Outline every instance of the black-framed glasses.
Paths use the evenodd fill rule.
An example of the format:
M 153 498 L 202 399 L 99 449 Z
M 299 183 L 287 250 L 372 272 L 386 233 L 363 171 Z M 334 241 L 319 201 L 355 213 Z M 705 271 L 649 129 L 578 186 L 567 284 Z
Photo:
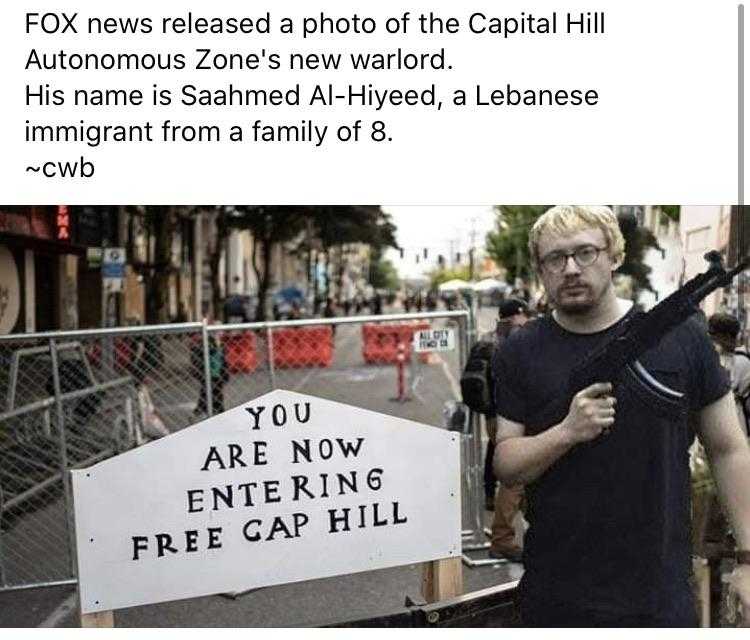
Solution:
M 560 273 L 564 271 L 567 265 L 569 257 L 572 257 L 577 265 L 582 268 L 588 267 L 596 262 L 601 252 L 607 249 L 607 247 L 597 247 L 593 245 L 581 245 L 570 252 L 560 251 L 554 251 L 549 253 L 540 259 L 540 264 L 547 270 L 554 273 Z

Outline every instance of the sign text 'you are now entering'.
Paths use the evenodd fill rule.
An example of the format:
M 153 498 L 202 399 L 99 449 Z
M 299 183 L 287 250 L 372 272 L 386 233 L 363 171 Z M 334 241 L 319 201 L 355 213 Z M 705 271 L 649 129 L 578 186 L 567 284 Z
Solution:
M 81 609 L 85 613 L 324 577 L 461 555 L 459 444 L 455 433 L 317 398 L 278 390 L 170 436 L 73 474 Z

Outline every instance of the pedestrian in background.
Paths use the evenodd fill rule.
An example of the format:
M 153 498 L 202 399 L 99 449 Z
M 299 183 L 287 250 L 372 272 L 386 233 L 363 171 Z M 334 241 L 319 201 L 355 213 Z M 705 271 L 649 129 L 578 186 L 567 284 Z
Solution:
M 722 366 L 730 373 L 730 378 L 740 420 L 744 428 L 746 435 L 750 436 L 750 430 L 748 426 L 750 410 L 750 355 L 743 349 L 738 348 L 738 338 L 741 328 L 739 321 L 732 315 L 725 313 L 717 313 L 708 318 L 708 332 L 718 352 Z
M 302 311 L 300 303 L 295 299 L 291 304 L 291 308 L 289 314 L 289 320 L 298 320 L 302 319 Z
M 224 412 L 224 386 L 229 377 L 229 373 L 223 346 L 212 331 L 208 336 L 208 371 L 210 380 L 213 410 L 214 414 Z M 193 337 L 191 348 L 191 369 L 199 384 L 199 397 L 193 412 L 195 416 L 206 414 L 208 409 L 207 404 L 207 394 L 205 378 L 203 342 L 201 334 Z M 213 319 L 207 319 L 208 324 L 213 324 Z
M 497 420 L 497 410 L 494 406 L 492 415 L 487 420 L 489 441 L 485 461 L 485 487 L 491 479 L 493 517 L 491 528 L 491 545 L 489 551 L 490 558 L 505 559 L 515 562 L 522 562 L 522 548 L 516 543 L 515 520 L 520 511 L 524 495 L 523 485 L 507 485 L 501 482 L 495 491 L 495 478 L 493 464 L 496 442 Z M 495 347 L 492 360 L 501 352 L 504 342 L 510 335 L 523 327 L 529 321 L 529 311 L 527 303 L 521 299 L 511 298 L 504 301 L 499 308 L 499 317 L 495 333 Z M 491 386 L 494 395 L 495 383 L 493 369 L 490 366 Z
M 461 379 L 462 401 L 473 411 L 483 415 L 488 438 L 485 459 L 484 474 L 485 505 L 487 510 L 494 511 L 491 533 L 490 557 L 521 562 L 521 547 L 516 543 L 514 521 L 519 511 L 523 495 L 523 487 L 507 487 L 501 484 L 496 490 L 496 480 L 493 468 L 493 459 L 496 442 L 497 414 L 494 396 L 495 381 L 493 377 L 493 362 L 508 336 L 525 325 L 528 319 L 528 306 L 520 299 L 508 299 L 500 305 L 498 322 L 495 330 L 482 336 L 470 351 Z
M 323 318 L 333 318 L 337 316 L 335 305 L 333 298 L 328 297 L 323 312 Z M 336 336 L 335 335 L 336 331 L 336 324 L 331 325 L 332 331 L 332 335 Z
M 426 307 L 428 312 L 434 312 L 437 308 L 437 297 L 431 292 L 427 294 L 426 301 Z

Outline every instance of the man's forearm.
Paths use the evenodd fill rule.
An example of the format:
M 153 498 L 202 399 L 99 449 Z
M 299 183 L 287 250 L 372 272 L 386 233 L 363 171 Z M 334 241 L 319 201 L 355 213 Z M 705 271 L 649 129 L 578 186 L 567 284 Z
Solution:
M 730 390 L 723 396 L 705 407 L 694 417 L 696 430 L 706 451 L 719 494 L 733 528 L 738 546 L 742 549 L 750 549 L 750 449 L 740 426 L 733 394 Z
M 750 550 L 750 448 L 744 446 L 717 455 L 711 459 L 711 466 L 721 500 L 724 505 L 733 529 L 738 549 Z
M 535 436 L 512 437 L 501 441 L 495 447 L 494 466 L 495 474 L 505 486 L 524 485 L 536 480 L 541 475 L 555 462 L 572 448 L 573 444 L 569 437 L 561 426 L 557 425 Z

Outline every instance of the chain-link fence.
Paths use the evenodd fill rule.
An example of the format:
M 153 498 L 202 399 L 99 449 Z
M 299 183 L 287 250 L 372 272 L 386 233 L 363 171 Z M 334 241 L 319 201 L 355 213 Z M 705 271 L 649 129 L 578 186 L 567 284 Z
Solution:
M 446 427 L 446 404 L 460 399 L 459 377 L 471 338 L 471 320 L 468 311 L 209 326 L 200 323 L 0 337 L 0 449 L 0 590 L 75 581 L 72 527 L 72 508 L 67 470 L 84 467 L 155 438 L 176 431 L 277 388 L 300 392 L 440 427 Z M 464 537 L 477 534 L 481 472 L 474 432 L 470 429 L 464 439 Z M 456 348 L 439 352 L 413 352 L 412 337 L 417 329 L 452 329 Z

